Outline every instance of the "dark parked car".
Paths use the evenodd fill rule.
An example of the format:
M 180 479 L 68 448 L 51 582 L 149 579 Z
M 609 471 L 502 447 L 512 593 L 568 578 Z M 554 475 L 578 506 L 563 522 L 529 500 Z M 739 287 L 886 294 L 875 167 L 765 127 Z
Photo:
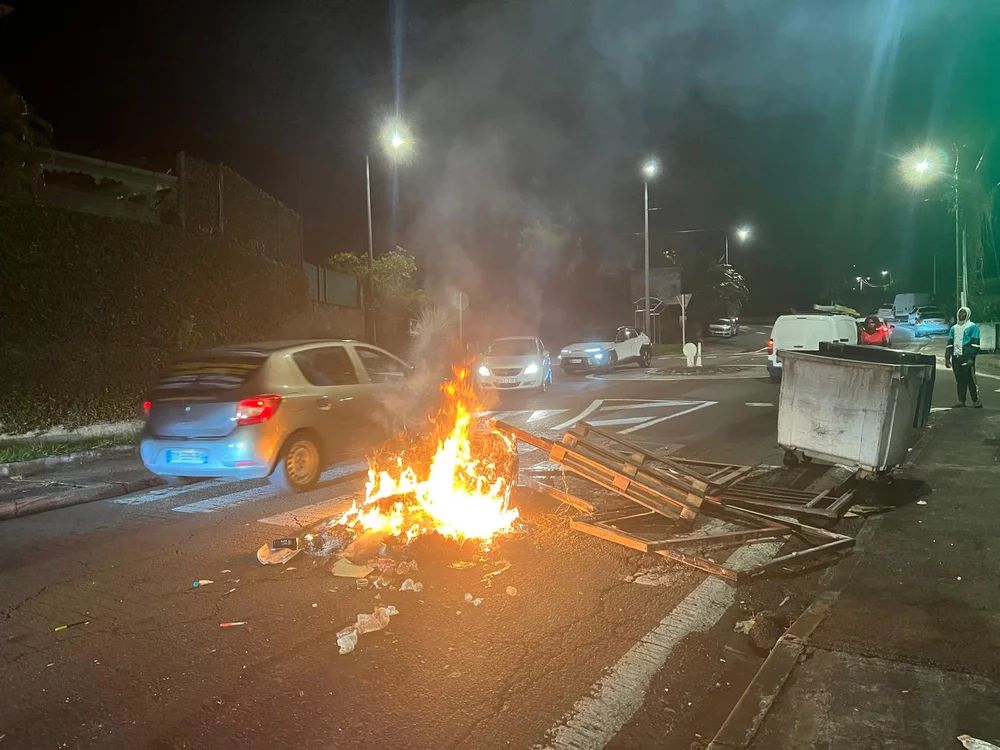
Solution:
M 139 450 L 146 467 L 169 482 L 191 477 L 270 478 L 275 484 L 298 493 L 315 485 L 323 468 L 349 452 L 367 447 L 375 438 L 386 435 L 393 422 L 384 401 L 399 389 L 412 370 L 407 364 L 382 349 L 357 341 L 268 342 L 214 349 L 189 355 L 176 362 L 155 386 L 144 405 L 146 419 Z

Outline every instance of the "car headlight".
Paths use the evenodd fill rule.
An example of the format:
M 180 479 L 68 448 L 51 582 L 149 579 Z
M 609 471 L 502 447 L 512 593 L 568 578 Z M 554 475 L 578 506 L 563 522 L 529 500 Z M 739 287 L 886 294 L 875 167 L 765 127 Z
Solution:
M 604 358 L 604 354 L 603 352 L 599 352 L 595 354 L 594 354 L 593 358 L 598 361 L 600 361 Z
M 481 365 L 478 369 L 478 374 L 483 377 L 489 377 L 491 373 L 489 369 L 486 365 Z
M 525 368 L 524 373 L 526 375 L 531 375 L 536 374 L 539 370 L 539 366 L 535 363 L 531 363 Z
M 602 352 L 601 348 L 595 347 L 591 347 L 593 348 L 587 348 L 584 350 L 588 353 Z

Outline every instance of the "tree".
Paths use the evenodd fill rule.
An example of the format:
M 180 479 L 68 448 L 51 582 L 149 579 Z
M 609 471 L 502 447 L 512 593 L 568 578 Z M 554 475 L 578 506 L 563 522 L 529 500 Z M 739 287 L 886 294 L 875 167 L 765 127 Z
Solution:
M 399 332 L 401 323 L 408 320 L 425 301 L 425 293 L 417 286 L 417 264 L 413 256 L 400 247 L 375 258 L 370 270 L 366 257 L 348 252 L 339 253 L 331 257 L 328 262 L 334 270 L 356 276 L 370 297 L 365 303 L 373 319 L 377 317 L 380 322 L 380 332 L 389 329 L 390 339 Z
M 33 112 L 25 100 L 9 82 L 0 76 L 0 192 L 15 196 L 27 193 L 34 199 L 43 181 L 41 162 L 37 149 L 50 147 L 52 129 L 48 123 Z
M 704 254 L 688 255 L 678 262 L 677 254 L 670 250 L 666 250 L 663 255 L 667 265 L 681 266 L 683 290 L 692 295 L 688 308 L 688 315 L 695 321 L 703 324 L 717 317 L 726 317 L 739 314 L 749 298 L 749 289 L 745 277 L 730 265 L 718 262 Z

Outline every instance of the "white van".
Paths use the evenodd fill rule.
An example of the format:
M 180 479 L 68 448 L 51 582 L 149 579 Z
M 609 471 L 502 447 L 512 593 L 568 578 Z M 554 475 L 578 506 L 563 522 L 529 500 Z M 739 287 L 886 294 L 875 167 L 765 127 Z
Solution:
M 808 314 L 780 315 L 773 326 L 767 346 L 767 369 L 772 381 L 779 382 L 781 378 L 782 366 L 779 355 L 782 350 L 798 350 L 813 351 L 818 350 L 819 343 L 824 341 L 858 344 L 858 331 L 857 324 L 853 318 L 846 315 Z

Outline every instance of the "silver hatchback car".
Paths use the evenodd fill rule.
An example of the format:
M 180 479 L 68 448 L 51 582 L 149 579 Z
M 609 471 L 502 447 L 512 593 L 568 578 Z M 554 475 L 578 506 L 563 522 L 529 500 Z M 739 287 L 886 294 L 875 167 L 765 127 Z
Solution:
M 394 421 L 385 401 L 401 391 L 413 368 L 388 352 L 362 342 L 335 340 L 290 342 L 269 342 L 213 349 L 189 355 L 176 362 L 156 385 L 143 405 L 147 418 L 140 442 L 140 454 L 146 467 L 169 483 L 193 477 L 225 477 L 239 479 L 270 477 L 274 484 L 297 493 L 314 487 L 323 469 L 337 459 L 363 449 L 387 435 Z

